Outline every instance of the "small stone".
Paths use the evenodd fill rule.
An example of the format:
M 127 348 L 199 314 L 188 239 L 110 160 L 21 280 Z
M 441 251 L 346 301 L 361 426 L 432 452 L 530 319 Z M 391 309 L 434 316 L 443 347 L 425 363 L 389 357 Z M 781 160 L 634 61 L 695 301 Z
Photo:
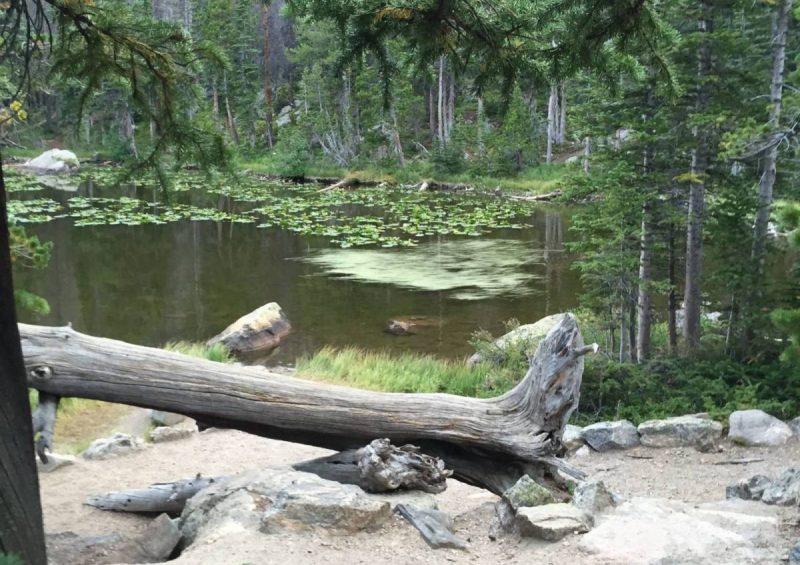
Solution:
M 638 446 L 640 443 L 638 431 L 634 425 L 628 420 L 620 420 L 622 421 L 604 422 L 596 423 L 586 427 L 583 430 L 582 436 L 588 445 L 594 449 L 602 452 L 617 449 L 625 449 Z
M 517 513 L 517 522 L 521 535 L 551 541 L 557 541 L 572 533 L 584 533 L 589 530 L 590 520 L 581 510 L 571 504 L 557 503 L 540 506 L 520 508 Z
M 537 483 L 527 475 L 523 475 L 514 485 L 506 490 L 503 494 L 504 499 L 510 504 L 514 511 L 516 511 L 523 507 L 537 506 L 554 503 L 555 499 L 550 491 Z
M 94 460 L 102 460 L 122 455 L 142 449 L 144 446 L 141 440 L 124 433 L 117 433 L 112 436 L 95 440 L 82 454 L 85 459 Z
M 738 498 L 746 500 L 761 500 L 763 493 L 773 483 L 770 478 L 763 475 L 755 475 L 747 479 L 743 479 L 733 485 L 726 487 L 726 499 Z
M 575 489 L 572 501 L 573 505 L 590 515 L 594 516 L 618 504 L 618 497 L 609 491 L 603 481 L 581 482 Z
M 584 446 L 578 449 L 573 455 L 574 458 L 583 458 L 587 457 L 591 455 L 591 451 L 588 446 L 584 445 Z
M 729 430 L 728 438 L 735 443 L 747 446 L 776 446 L 783 445 L 794 435 L 790 426 L 778 419 L 760 410 L 746 410 L 732 412 L 729 419 Z
M 72 465 L 75 463 L 76 459 L 74 456 L 66 455 L 62 455 L 54 453 L 47 453 L 47 463 L 43 463 L 38 457 L 36 459 L 38 471 L 46 473 L 52 472 L 62 467 Z

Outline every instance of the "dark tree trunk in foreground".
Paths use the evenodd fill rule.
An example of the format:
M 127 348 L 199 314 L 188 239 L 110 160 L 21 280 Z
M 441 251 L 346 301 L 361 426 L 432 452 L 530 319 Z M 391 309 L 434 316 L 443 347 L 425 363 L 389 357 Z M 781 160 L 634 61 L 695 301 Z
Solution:
M 240 367 L 201 360 L 176 353 L 83 335 L 69 328 L 52 328 L 20 324 L 30 386 L 60 396 L 75 396 L 135 405 L 185 414 L 211 425 L 238 429 L 258 435 L 343 451 L 359 448 L 377 438 L 386 438 L 398 445 L 409 443 L 420 446 L 422 453 L 443 459 L 455 477 L 499 494 L 526 472 L 543 483 L 563 489 L 556 472 L 558 468 L 577 477 L 582 474 L 556 457 L 562 452 L 561 437 L 569 416 L 578 406 L 584 354 L 597 348 L 584 346 L 575 318 L 566 314 L 540 345 L 524 380 L 507 394 L 491 399 L 476 399 L 443 394 L 405 394 L 373 392 L 298 379 L 272 373 L 262 367 Z
M 44 536 L 36 466 L 34 456 L 32 423 L 25 372 L 15 311 L 12 279 L 4 179 L 0 160 L 0 554 L 17 554 L 29 565 L 46 564 Z

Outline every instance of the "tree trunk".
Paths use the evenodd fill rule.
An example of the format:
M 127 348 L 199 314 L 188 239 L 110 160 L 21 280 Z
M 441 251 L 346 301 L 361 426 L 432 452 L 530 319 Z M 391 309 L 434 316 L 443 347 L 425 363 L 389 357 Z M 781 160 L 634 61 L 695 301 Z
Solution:
M 132 156 L 138 159 L 138 152 L 135 139 L 135 126 L 131 110 L 129 104 L 126 102 L 122 111 L 122 121 L 121 128 L 122 138 L 128 142 L 129 150 Z
M 263 87 L 265 103 L 265 111 L 266 133 L 269 148 L 273 148 L 273 96 L 271 82 L 270 59 L 269 17 L 270 4 L 264 3 L 261 8 L 261 22 L 263 29 L 263 48 L 264 80 Z
M 434 141 L 437 137 L 437 128 L 435 100 L 432 84 L 427 90 L 428 106 L 428 118 L 431 141 Z
M 98 399 L 181 413 L 211 425 L 238 429 L 259 435 L 338 450 L 357 449 L 377 438 L 386 438 L 398 445 L 409 443 L 419 446 L 423 453 L 443 459 L 456 478 L 500 494 L 526 472 L 539 480 L 560 486 L 556 468 L 578 477 L 581 473 L 555 457 L 562 452 L 561 439 L 565 424 L 578 404 L 584 354 L 597 350 L 596 344 L 585 348 L 574 316 L 566 314 L 542 341 L 523 381 L 503 396 L 485 400 L 442 394 L 394 394 L 367 391 L 291 378 L 275 374 L 262 367 L 240 367 L 201 360 L 176 353 L 83 335 L 71 329 L 20 325 L 30 386 L 52 394 Z
M 557 88 L 555 85 L 551 87 L 548 105 L 547 126 L 546 163 L 551 163 L 553 158 L 553 146 L 555 141 L 557 124 Z
M 449 142 L 451 138 L 455 119 L 455 75 L 451 72 L 448 76 L 448 87 L 447 110 L 447 119 L 446 140 Z
M 702 248 L 705 195 L 705 177 L 708 165 L 709 135 L 706 125 L 695 127 L 694 133 L 696 144 L 692 157 L 691 169 L 693 180 L 690 186 L 687 226 L 687 242 L 684 297 L 684 323 L 683 332 L 687 353 L 691 354 L 698 349 L 700 342 L 700 321 L 702 304 L 701 287 L 703 256 Z M 707 82 L 711 69 L 711 54 L 710 35 L 713 25 L 710 5 L 706 0 L 702 5 L 702 14 L 698 25 L 703 37 L 699 42 L 698 53 L 697 92 L 696 111 L 701 114 L 707 110 L 710 94 Z
M 391 133 L 394 149 L 397 156 L 400 167 L 405 167 L 406 162 L 401 139 L 399 132 L 398 123 L 395 109 L 393 106 L 390 110 L 390 114 L 392 121 L 392 129 Z
M 639 274 L 639 285 L 637 307 L 637 361 L 641 363 L 649 358 L 651 345 L 652 307 L 652 300 L 651 296 L 652 290 L 652 261 L 653 231 L 652 204 L 647 200 L 643 205 L 642 214 L 640 245 Z
M 445 134 L 444 129 L 445 125 L 444 108 L 444 70 L 445 58 L 442 54 L 439 59 L 438 78 L 437 118 L 438 134 L 439 143 L 440 147 L 443 147 L 445 143 Z
M 15 313 L 5 189 L 1 158 L 0 160 L 0 304 L 0 400 L 0 492 L 0 554 L 17 554 L 24 563 L 31 565 L 46 565 L 46 556 L 37 471 L 34 457 L 32 420 L 19 334 Z
M 484 104 L 482 96 L 478 96 L 477 99 L 476 122 L 476 145 L 478 153 L 481 157 L 485 155 L 484 130 Z
M 584 173 L 588 174 L 590 169 L 590 165 L 591 145 L 590 137 L 586 136 L 584 139 L 584 148 L 583 169 Z
M 556 143 L 560 145 L 565 142 L 566 125 L 566 118 L 567 114 L 566 109 L 566 98 L 565 83 L 562 81 L 559 86 L 560 95 L 559 102 L 559 114 Z
M 668 307 L 668 351 L 673 356 L 677 351 L 677 294 L 676 290 L 677 284 L 676 267 L 675 226 L 671 221 L 669 225 L 668 248 L 668 278 L 669 288 L 667 309 Z

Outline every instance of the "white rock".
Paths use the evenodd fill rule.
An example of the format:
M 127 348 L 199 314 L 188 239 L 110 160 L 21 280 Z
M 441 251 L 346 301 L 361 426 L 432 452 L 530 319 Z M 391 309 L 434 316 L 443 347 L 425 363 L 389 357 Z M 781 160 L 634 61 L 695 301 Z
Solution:
M 550 541 L 557 541 L 572 533 L 583 533 L 588 531 L 591 522 L 589 517 L 577 507 L 570 504 L 558 503 L 531 507 L 518 508 L 516 521 L 521 535 L 533 537 Z
M 721 424 L 712 420 L 690 416 L 680 416 L 659 420 L 652 420 L 641 423 L 638 427 L 641 444 L 648 447 L 680 447 L 689 446 L 702 448 L 715 443 L 721 437 L 723 428 Z
M 640 443 L 638 432 L 635 426 L 628 420 L 620 420 L 622 421 L 605 422 L 601 422 L 593 424 L 584 428 L 582 434 L 582 438 L 589 446 L 598 451 L 607 451 L 615 449 L 624 449 L 638 446 Z
M 235 353 L 269 352 L 278 346 L 283 337 L 289 334 L 291 330 L 291 324 L 279 305 L 275 302 L 271 302 L 238 319 L 219 334 L 206 342 L 209 346 L 220 343 Z
M 41 462 L 41 460 L 37 457 L 36 459 L 38 471 L 47 473 L 52 472 L 62 467 L 72 465 L 75 463 L 76 459 L 74 456 L 66 455 L 61 455 L 54 453 L 47 453 L 48 462 L 46 464 Z
M 584 445 L 576 451 L 573 455 L 574 458 L 583 458 L 587 457 L 591 455 L 591 451 L 589 447 L 585 445 Z
M 85 459 L 96 460 L 102 460 L 122 455 L 142 449 L 144 446 L 143 442 L 139 439 L 123 433 L 117 433 L 112 436 L 95 440 L 82 454 Z
M 57 149 L 51 149 L 43 153 L 39 156 L 31 160 L 25 162 L 23 166 L 29 168 L 44 172 L 67 172 L 79 168 L 79 162 L 77 157 L 72 151 Z
M 800 417 L 797 417 L 792 420 L 788 422 L 788 424 L 791 429 L 796 436 L 800 436 Z
M 574 451 L 585 445 L 585 443 L 582 437 L 583 428 L 571 424 L 567 424 L 562 437 L 562 442 L 569 452 Z
M 777 446 L 785 444 L 793 435 L 792 429 L 784 422 L 760 410 L 746 410 L 733 412 L 729 419 L 729 431 L 728 438 L 735 443 L 747 446 Z
M 694 564 L 718 563 L 733 564 L 777 562 L 777 552 L 781 546 L 779 527 L 780 521 L 774 512 L 764 511 L 759 503 L 738 500 L 719 503 L 697 505 L 660 499 L 634 498 L 600 517 L 593 530 L 581 538 L 578 548 L 591 554 L 601 563 L 623 563 L 633 565 Z
M 492 353 L 493 359 L 485 359 L 497 363 L 502 363 L 510 351 L 520 351 L 528 357 L 533 356 L 540 341 L 546 337 L 549 331 L 562 320 L 565 314 L 559 313 L 544 318 L 534 323 L 522 325 L 495 340 Z M 468 366 L 472 367 L 485 360 L 480 353 L 475 353 L 467 361 Z

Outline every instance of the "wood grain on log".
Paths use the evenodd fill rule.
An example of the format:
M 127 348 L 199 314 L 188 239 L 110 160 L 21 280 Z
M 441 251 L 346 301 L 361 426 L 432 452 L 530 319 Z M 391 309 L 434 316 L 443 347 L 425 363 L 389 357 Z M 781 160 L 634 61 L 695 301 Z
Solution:
M 558 487 L 557 469 L 579 478 L 583 474 L 556 457 L 562 451 L 561 439 L 566 422 L 578 404 L 584 354 L 593 348 L 585 348 L 574 316 L 566 315 L 552 329 L 539 346 L 525 378 L 508 393 L 493 399 L 476 399 L 443 394 L 411 394 L 374 392 L 287 377 L 260 367 L 244 367 L 216 363 L 168 351 L 85 335 L 66 327 L 57 328 L 19 324 L 30 387 L 52 394 L 103 400 L 180 413 L 212 425 L 238 429 L 258 435 L 339 450 L 356 449 L 378 438 L 387 438 L 396 444 L 414 443 L 425 453 L 443 459 L 458 479 L 500 493 L 526 473 L 540 481 L 553 480 Z
M 166 513 L 175 515 L 181 513 L 187 500 L 205 488 L 226 478 L 224 477 L 203 477 L 199 476 L 170 483 L 156 483 L 146 488 L 112 492 L 89 496 L 84 504 L 105 510 L 139 513 Z

